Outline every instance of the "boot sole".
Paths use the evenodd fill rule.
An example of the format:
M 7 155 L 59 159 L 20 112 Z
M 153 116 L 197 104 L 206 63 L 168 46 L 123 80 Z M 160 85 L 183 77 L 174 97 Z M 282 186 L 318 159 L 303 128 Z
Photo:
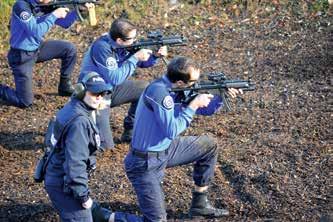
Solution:
M 206 218 L 210 219 L 219 218 L 229 216 L 229 212 L 227 212 L 218 216 L 217 216 L 213 214 L 203 214 L 199 212 L 194 210 L 194 212 L 189 212 L 189 218 L 194 219 L 208 219 Z

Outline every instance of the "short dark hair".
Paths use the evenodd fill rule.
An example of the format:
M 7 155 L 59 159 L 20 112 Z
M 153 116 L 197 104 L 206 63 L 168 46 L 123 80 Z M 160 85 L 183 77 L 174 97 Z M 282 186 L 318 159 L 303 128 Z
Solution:
M 190 68 L 195 68 L 196 70 L 196 66 L 193 60 L 189 58 L 181 56 L 180 56 L 171 60 L 167 67 L 167 78 L 173 83 L 174 83 L 181 80 L 182 81 L 187 84 L 190 79 Z
M 115 41 L 118 39 L 116 38 L 120 38 L 122 39 L 127 37 L 129 32 L 133 30 L 137 29 L 135 25 L 130 21 L 127 19 L 123 18 L 119 18 L 115 20 L 114 20 L 111 26 L 109 33 L 110 37 Z

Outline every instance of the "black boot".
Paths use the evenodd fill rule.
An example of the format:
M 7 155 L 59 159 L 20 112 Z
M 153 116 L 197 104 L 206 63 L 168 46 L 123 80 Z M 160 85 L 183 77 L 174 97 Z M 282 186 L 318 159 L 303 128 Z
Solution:
M 125 129 L 121 137 L 121 142 L 124 143 L 130 143 L 132 139 L 133 130 L 131 129 Z
M 94 201 L 92 208 L 91 208 L 93 220 L 95 222 L 108 222 L 112 212 L 109 210 L 105 208 L 101 207 L 101 205 L 95 202 Z
M 3 105 L 9 106 L 11 104 L 8 102 L 4 99 L 0 98 L 0 106 Z
M 225 209 L 219 209 L 212 206 L 209 201 L 207 197 L 207 192 L 199 193 L 201 192 L 194 192 L 196 191 L 192 192 L 192 200 L 191 207 L 189 213 L 190 218 L 195 217 L 199 217 L 216 218 L 229 215 L 229 211 Z
M 60 82 L 58 86 L 58 94 L 61 96 L 71 96 L 73 94 L 74 90 L 74 88 L 69 78 L 65 77 L 61 77 L 60 80 Z

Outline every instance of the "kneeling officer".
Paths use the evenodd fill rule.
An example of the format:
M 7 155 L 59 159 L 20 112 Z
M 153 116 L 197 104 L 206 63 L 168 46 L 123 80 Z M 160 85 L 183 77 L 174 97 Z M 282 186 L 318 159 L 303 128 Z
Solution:
M 131 218 L 135 221 L 136 215 L 127 215 L 123 213 L 112 213 L 106 209 L 102 208 L 96 203 L 92 199 L 89 195 L 88 181 L 90 173 L 96 168 L 96 153 L 99 148 L 100 144 L 99 132 L 95 124 L 95 113 L 103 104 L 103 96 L 112 91 L 102 78 L 96 72 L 91 72 L 77 85 L 75 94 L 67 104 L 57 112 L 55 124 L 51 133 L 50 140 L 55 150 L 46 168 L 45 181 L 45 188 L 54 207 L 60 216 L 61 221 L 75 221 L 86 222 L 99 221 L 97 222 L 122 221 L 123 217 Z

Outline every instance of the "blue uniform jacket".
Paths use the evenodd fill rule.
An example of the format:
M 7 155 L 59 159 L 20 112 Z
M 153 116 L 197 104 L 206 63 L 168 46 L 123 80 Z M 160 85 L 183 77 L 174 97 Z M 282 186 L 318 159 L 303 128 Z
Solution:
M 88 185 L 88 170 L 96 165 L 96 152 L 100 144 L 99 134 L 96 125 L 89 119 L 93 110 L 80 100 L 73 98 L 56 114 L 56 125 L 64 126 L 70 120 L 75 116 L 79 116 L 69 123 L 65 129 L 61 137 L 55 136 L 57 140 L 57 150 L 50 160 L 46 170 L 45 181 L 45 185 L 54 186 L 63 186 L 64 192 L 72 195 L 82 203 L 88 199 L 89 192 Z M 52 133 L 55 135 L 59 135 L 62 127 L 54 127 L 57 131 Z
M 76 12 L 72 11 L 67 14 L 66 18 L 62 19 L 58 19 L 51 13 L 44 15 L 41 11 L 36 0 L 17 0 L 14 5 L 12 11 L 10 23 L 10 45 L 12 48 L 24 50 L 29 51 L 33 51 L 37 50 L 43 40 L 43 36 L 50 30 L 53 25 L 58 25 L 64 28 L 68 28 L 76 21 L 78 17 Z
M 131 145 L 134 149 L 142 151 L 161 151 L 167 149 L 171 143 L 171 141 L 186 129 L 190 124 L 193 118 L 194 114 L 205 115 L 213 115 L 222 105 L 222 99 L 218 96 L 214 96 L 208 107 L 198 109 L 195 111 L 186 105 L 182 104 L 177 101 L 177 94 L 173 93 L 170 93 L 171 83 L 165 75 L 163 77 L 155 81 L 149 85 L 141 96 L 137 107 L 134 127 L 134 131 Z
M 140 62 L 130 53 L 126 49 L 120 48 L 118 44 L 113 40 L 112 40 L 108 34 L 103 35 L 93 43 L 85 54 L 83 60 L 81 67 L 81 73 L 79 79 L 80 81 L 88 72 L 94 71 L 100 74 L 101 76 L 109 86 L 114 87 L 123 83 L 127 79 L 134 74 L 136 67 L 144 68 L 151 67 L 157 62 L 158 58 L 153 55 L 145 62 Z

